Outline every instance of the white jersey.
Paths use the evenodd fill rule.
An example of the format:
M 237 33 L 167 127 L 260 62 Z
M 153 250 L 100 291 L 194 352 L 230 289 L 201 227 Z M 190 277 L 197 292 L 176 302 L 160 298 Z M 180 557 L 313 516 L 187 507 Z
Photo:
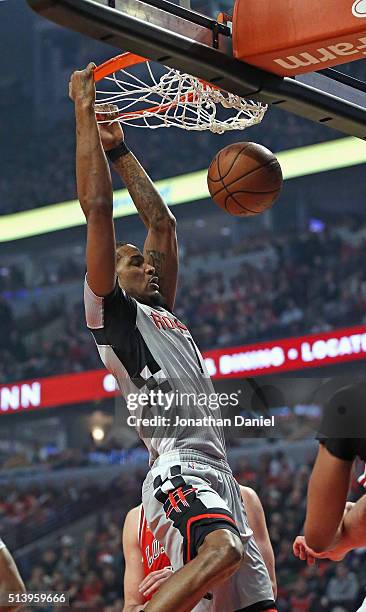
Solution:
M 3 540 L 0 538 L 0 550 L 4 549 L 5 547 L 6 549 L 6 546 Z
M 175 449 L 193 449 L 219 459 L 226 458 L 223 429 L 215 423 L 220 416 L 214 389 L 203 359 L 187 327 L 172 313 L 164 307 L 145 305 L 130 297 L 117 283 L 113 292 L 105 297 L 99 297 L 94 294 L 85 280 L 84 296 L 87 326 L 92 333 L 102 360 L 107 369 L 114 375 L 132 416 L 136 419 L 136 429 L 149 450 L 151 464 L 159 455 Z M 150 401 L 143 408 L 131 402 L 131 397 L 146 402 L 147 395 L 151 398 L 151 393 L 164 398 L 166 410 L 160 406 L 157 410 Z M 157 415 L 171 420 L 169 424 L 156 421 L 155 427 L 145 426 L 137 421 L 146 415 L 150 417 Z M 182 416 L 193 418 L 198 425 L 186 424 Z M 177 414 L 179 418 L 179 425 L 175 426 L 177 422 Z

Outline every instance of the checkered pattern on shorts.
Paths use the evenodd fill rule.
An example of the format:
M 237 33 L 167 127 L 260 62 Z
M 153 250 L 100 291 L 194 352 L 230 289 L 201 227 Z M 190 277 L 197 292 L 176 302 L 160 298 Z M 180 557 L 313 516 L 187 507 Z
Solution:
M 138 376 L 134 377 L 133 380 L 134 384 L 142 391 L 147 393 L 150 391 L 162 391 L 163 393 L 167 393 L 172 390 L 172 388 L 164 372 L 160 369 L 152 372 L 147 364 L 143 369 Z

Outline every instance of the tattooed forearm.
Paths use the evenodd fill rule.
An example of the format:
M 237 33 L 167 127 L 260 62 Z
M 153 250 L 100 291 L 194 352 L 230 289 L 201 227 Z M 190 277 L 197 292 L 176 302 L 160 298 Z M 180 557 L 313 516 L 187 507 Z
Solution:
M 164 202 L 155 186 L 138 161 L 131 152 L 121 157 L 115 162 L 114 167 L 125 184 L 141 218 L 147 228 L 157 226 L 162 222 L 173 219 L 173 216 Z
M 166 305 L 172 309 L 174 304 L 177 283 L 178 265 L 178 257 L 177 240 L 174 217 L 166 205 L 152 182 L 132 153 L 128 153 L 117 160 L 114 166 L 127 188 L 139 214 L 148 231 L 144 247 L 144 257 L 154 268 L 159 279 L 160 293 L 164 296 Z
M 164 280 L 164 271 L 166 254 L 155 250 L 147 250 L 146 254 L 149 262 L 155 269 L 156 274 L 161 282 L 165 281 Z

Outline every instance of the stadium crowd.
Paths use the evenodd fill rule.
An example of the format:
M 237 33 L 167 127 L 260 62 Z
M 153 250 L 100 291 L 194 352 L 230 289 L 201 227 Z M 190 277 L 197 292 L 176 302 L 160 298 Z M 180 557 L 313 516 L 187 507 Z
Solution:
M 123 560 L 121 545 L 121 529 L 123 513 L 114 511 L 100 513 L 97 518 L 97 523 L 95 527 L 85 531 L 81 540 L 76 541 L 75 537 L 66 534 L 51 542 L 49 546 L 41 551 L 34 550 L 32 556 L 20 563 L 23 568 L 23 573 L 27 577 L 26 582 L 28 590 L 38 592 L 51 591 L 68 594 L 70 606 L 57 608 L 61 610 L 76 609 L 91 612 L 121 612 L 123 605 L 123 588 L 122 584 Z M 53 608 L 45 606 L 31 609 L 41 612 L 47 612 Z
M 42 125 L 34 127 L 24 126 L 30 146 L 15 148 L 13 155 L 8 151 L 4 157 L 3 178 L 0 182 L 0 214 L 9 214 L 76 198 L 74 125 L 69 116 L 50 130 L 58 137 L 53 139 L 49 128 L 45 129 L 46 122 Z M 220 136 L 209 133 L 201 133 L 199 138 L 195 138 L 192 148 L 192 134 L 177 130 L 166 130 L 162 138 L 162 130 L 141 130 L 125 127 L 127 142 L 150 176 L 155 180 L 203 169 L 209 165 L 216 151 L 234 141 L 232 133 Z M 251 128 L 251 140 L 260 142 L 272 150 L 277 152 L 281 150 L 322 141 L 334 136 L 333 132 L 315 124 L 311 125 L 296 119 L 290 114 L 281 113 L 280 118 L 272 122 L 271 129 L 264 134 L 256 128 Z M 114 175 L 115 188 L 121 188 L 121 181 Z M 172 151 L 179 151 L 179 155 L 172 155 Z M 159 156 L 155 155 L 158 148 Z
M 143 474 L 132 474 L 129 478 L 121 478 L 106 490 L 104 486 L 89 483 L 84 489 L 81 483 L 70 482 L 67 494 L 57 497 L 52 490 L 44 486 L 20 492 L 14 484 L 12 494 L 7 496 L 7 512 L 12 514 L 13 520 L 2 533 L 5 540 L 9 543 L 16 518 L 20 532 L 24 531 L 29 536 L 24 518 L 24 503 L 28 498 L 28 505 L 41 507 L 44 499 L 48 500 L 48 508 L 57 518 L 57 527 L 63 526 L 62 535 L 54 535 L 50 530 L 46 548 L 37 549 L 37 532 L 33 534 L 32 553 L 20 554 L 18 561 L 23 572 L 28 589 L 36 591 L 48 590 L 69 591 L 71 607 L 95 612 L 121 612 L 123 559 L 121 549 L 121 529 L 126 511 L 126 499 L 130 506 L 138 503 Z M 235 475 L 239 482 L 256 489 L 264 506 L 269 530 L 275 553 L 278 587 L 278 612 L 353 612 L 364 596 L 364 578 L 366 567 L 366 550 L 350 554 L 340 565 L 323 561 L 312 567 L 308 567 L 292 555 L 292 543 L 295 536 L 301 533 L 305 510 L 307 484 L 312 460 L 300 463 L 281 452 L 261 454 L 255 465 L 249 458 L 244 458 L 237 463 Z M 75 504 L 88 500 L 84 505 L 84 518 L 88 513 L 95 515 L 95 527 L 88 527 L 76 537 L 68 532 L 72 527 L 72 520 L 64 521 L 64 504 L 69 505 L 70 494 Z M 48 518 L 45 522 L 55 529 L 55 521 Z M 359 496 L 360 490 L 358 485 L 353 485 L 354 493 Z
M 130 501 L 138 501 L 140 493 L 135 481 L 141 482 L 141 474 L 130 475 L 122 473 L 112 481 L 102 487 L 86 477 L 81 483 L 72 475 L 72 470 L 68 467 L 70 476 L 61 490 L 56 486 L 45 485 L 37 483 L 32 485 L 18 488 L 14 481 L 1 487 L 3 492 L 0 504 L 0 537 L 5 539 L 10 548 L 18 549 L 50 533 L 57 528 L 67 525 L 93 511 L 95 512 L 109 506 L 113 507 L 118 501 L 118 508 L 122 501 L 125 494 Z
M 274 338 L 326 331 L 334 327 L 363 322 L 366 296 L 366 277 L 360 263 L 366 248 L 366 236 L 365 227 L 354 231 L 340 227 L 317 234 L 309 232 L 299 236 L 280 237 L 270 241 L 264 235 L 262 244 L 256 243 L 251 252 L 259 257 L 266 244 L 272 244 L 260 266 L 245 261 L 237 274 L 211 272 L 209 269 L 198 274 L 194 280 L 181 287 L 177 313 L 188 321 L 193 334 L 201 347 L 205 349 Z
M 187 322 L 200 348 L 204 350 L 224 346 L 328 330 L 335 327 L 365 323 L 366 289 L 366 273 L 363 263 L 366 251 L 366 227 L 350 222 L 328 228 L 319 233 L 306 232 L 301 235 L 279 235 L 270 241 L 266 234 L 238 244 L 228 252 L 216 254 L 202 266 L 192 265 L 203 260 L 200 252 L 183 256 L 186 273 L 182 275 L 177 301 L 176 314 L 182 320 Z M 79 281 L 81 287 L 84 269 L 83 259 L 73 259 L 68 256 L 60 260 L 57 271 L 47 276 L 44 271 L 39 281 L 40 286 L 51 284 L 57 287 L 57 293 L 45 306 L 40 299 L 30 305 L 27 311 L 19 315 L 14 313 L 14 301 L 22 297 L 20 289 L 24 282 L 21 270 L 16 267 L 7 269 L 7 275 L 3 271 L 0 295 L 0 383 L 59 373 L 75 372 L 101 367 L 100 361 L 85 323 L 83 305 L 80 300 L 69 305 L 65 284 L 71 280 Z M 226 266 L 224 272 L 222 266 L 228 256 L 235 267 Z

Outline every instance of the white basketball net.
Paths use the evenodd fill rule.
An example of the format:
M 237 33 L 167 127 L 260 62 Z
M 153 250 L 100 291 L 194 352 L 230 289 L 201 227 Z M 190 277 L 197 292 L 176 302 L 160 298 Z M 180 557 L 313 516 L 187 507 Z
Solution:
M 166 67 L 167 72 L 159 78 L 155 78 L 149 61 L 143 62 L 147 70 L 147 83 L 127 69 L 119 70 L 101 81 L 99 85 L 108 81 L 108 91 L 97 90 L 97 104 L 111 103 L 118 107 L 120 122 L 134 126 L 154 129 L 173 126 L 187 130 L 209 130 L 214 133 L 223 133 L 230 130 L 242 130 L 261 122 L 267 109 L 267 106 L 215 88 L 193 76 L 182 73 L 175 69 Z M 106 118 L 101 123 L 112 121 L 105 112 Z M 113 84 L 113 91 L 109 90 Z

